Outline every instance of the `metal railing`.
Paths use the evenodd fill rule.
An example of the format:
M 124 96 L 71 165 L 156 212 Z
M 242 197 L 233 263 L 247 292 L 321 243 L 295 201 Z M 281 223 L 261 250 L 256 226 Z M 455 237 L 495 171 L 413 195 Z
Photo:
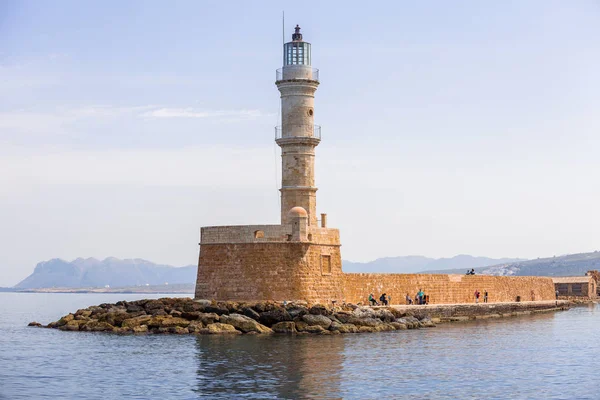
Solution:
M 319 70 L 315 68 L 291 65 L 286 67 L 284 73 L 284 68 L 276 69 L 276 81 L 291 80 L 301 80 L 314 81 L 319 82 Z
M 285 137 L 286 138 L 310 138 L 321 139 L 321 126 L 317 125 L 292 125 L 286 128 L 293 134 Z M 275 126 L 275 140 L 285 138 L 281 135 L 283 135 L 283 130 L 281 126 Z

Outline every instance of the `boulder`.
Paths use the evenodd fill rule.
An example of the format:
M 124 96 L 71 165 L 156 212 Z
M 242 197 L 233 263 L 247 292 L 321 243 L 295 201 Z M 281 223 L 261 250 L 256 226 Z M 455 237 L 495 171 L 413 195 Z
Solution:
M 204 328 L 204 324 L 200 321 L 191 321 L 187 328 L 189 333 L 200 333 L 203 328 Z
M 65 331 L 79 331 L 80 329 L 80 325 L 84 325 L 88 321 L 76 320 L 72 320 L 63 325 L 60 326 L 59 329 Z
M 257 321 L 259 320 L 260 316 L 261 315 L 250 307 L 244 307 L 242 311 L 242 314 Z
M 357 326 L 363 326 L 374 327 L 382 324 L 382 321 L 378 319 L 374 318 L 367 317 L 363 318 L 355 318 L 357 317 L 350 319 L 349 323 L 351 323 Z
M 352 324 L 346 324 L 335 321 L 333 321 L 329 329 L 333 332 L 346 333 L 356 333 L 358 330 L 356 326 Z
M 150 312 L 154 310 L 160 309 L 164 309 L 164 304 L 159 300 L 149 300 L 149 301 L 145 303 L 144 308 L 147 312 Z
M 304 332 L 309 325 L 301 319 L 300 320 L 294 321 L 295 327 L 297 332 Z
M 321 315 L 328 316 L 332 314 L 332 312 L 324 305 L 320 304 L 316 304 L 311 307 L 310 306 L 309 313 L 312 315 Z
M 234 326 L 217 322 L 216 323 L 208 324 L 206 328 L 202 329 L 201 333 L 210 334 L 241 334 L 241 331 L 236 330 Z
M 208 305 L 210 306 L 205 306 L 204 311 L 206 313 L 213 313 L 219 315 L 229 314 L 229 310 L 224 306 L 220 305 Z
M 80 326 L 80 330 L 97 332 L 106 331 L 113 331 L 114 327 L 106 322 L 101 322 L 96 320 L 92 320 L 87 322 L 82 326 Z
M 69 322 L 75 319 L 73 314 L 69 314 L 65 316 L 64 316 L 57 321 L 56 326 L 59 327 L 65 325 Z
M 121 325 L 124 328 L 128 328 L 132 329 L 132 328 L 147 324 L 152 318 L 153 317 L 146 315 L 142 315 L 144 316 L 140 316 L 124 320 Z
M 332 320 L 327 317 L 323 315 L 319 315 L 307 314 L 302 316 L 302 320 L 308 324 L 310 326 L 320 326 L 324 329 L 328 329 L 330 326 L 332 322 Z
M 358 332 L 361 333 L 370 332 L 374 332 L 375 330 L 375 328 L 368 326 L 361 326 L 358 328 Z
M 169 315 L 176 317 L 180 317 L 182 316 L 182 312 L 176 309 L 174 309 L 169 312 Z
M 165 316 L 156 316 L 151 318 L 147 323 L 149 328 L 166 327 L 165 328 L 178 326 L 183 327 L 187 327 L 191 322 L 187 320 L 182 318 L 176 317 L 172 317 L 167 315 Z
M 183 311 L 185 312 L 181 313 L 181 317 L 184 318 L 188 320 L 197 320 L 201 317 L 200 316 L 202 313 L 198 311 Z
M 272 330 L 277 333 L 296 333 L 296 327 L 294 322 L 290 321 L 285 321 L 274 324 L 271 328 Z
M 42 327 L 42 324 L 34 321 L 28 324 L 28 326 L 33 327 Z
M 262 324 L 270 326 L 279 322 L 287 321 L 291 321 L 293 319 L 286 309 L 282 308 L 279 308 L 274 310 L 261 313 L 260 314 L 259 320 Z
M 356 308 L 353 312 L 354 316 L 358 318 L 376 318 L 375 312 L 372 308 L 364 306 Z
M 397 322 L 391 322 L 390 325 L 391 325 L 397 330 L 406 330 L 407 328 L 406 324 L 404 324 Z
M 309 313 L 309 312 L 308 308 L 302 305 L 295 304 L 291 304 L 286 307 L 286 310 L 292 318 L 293 319 L 297 317 L 300 317 L 304 315 Z
M 199 318 L 200 321 L 205 325 L 211 324 L 217 322 L 219 322 L 220 318 L 216 313 L 200 313 Z
M 128 313 L 131 313 L 135 312 L 144 311 L 144 307 L 134 304 L 129 304 L 126 309 Z
M 307 326 L 304 331 L 310 333 L 321 333 L 325 331 L 326 331 L 322 326 L 318 325 L 313 325 L 311 326 Z
M 419 321 L 421 326 L 424 327 L 434 327 L 436 326 L 433 322 L 429 317 L 426 317 Z
M 135 326 L 130 329 L 134 332 L 132 333 L 138 334 L 147 333 L 148 331 L 148 326 L 146 325 L 142 325 L 138 326 Z
M 334 314 L 334 317 L 342 323 L 348 323 L 353 316 L 354 316 L 352 312 L 346 311 L 339 311 Z
M 385 309 L 377 309 L 379 310 L 375 310 L 375 317 L 378 318 L 384 322 L 389 323 L 389 322 L 393 322 L 396 318 L 393 313 L 389 310 Z
M 232 325 L 237 329 L 245 333 L 251 332 L 264 333 L 272 333 L 273 331 L 269 328 L 246 316 L 239 314 L 231 314 L 229 315 L 222 315 L 220 318 L 220 322 L 226 324 Z

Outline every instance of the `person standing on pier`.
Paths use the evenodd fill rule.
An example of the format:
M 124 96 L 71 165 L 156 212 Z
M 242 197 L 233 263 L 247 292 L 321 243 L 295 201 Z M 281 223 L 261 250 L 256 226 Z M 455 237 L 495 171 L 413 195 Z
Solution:
M 487 303 L 488 301 L 488 294 L 487 290 L 484 290 L 484 303 Z
M 474 293 L 475 301 L 475 303 L 478 303 L 480 295 L 480 292 L 476 289 Z

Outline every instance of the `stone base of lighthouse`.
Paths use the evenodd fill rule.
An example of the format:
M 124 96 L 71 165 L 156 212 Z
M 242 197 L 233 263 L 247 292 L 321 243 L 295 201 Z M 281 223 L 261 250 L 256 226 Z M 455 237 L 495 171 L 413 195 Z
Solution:
M 339 233 L 337 229 L 333 229 L 307 226 L 303 237 L 298 237 L 300 227 L 292 225 L 271 225 L 206 227 L 201 229 L 201 244 L 195 297 L 201 299 L 229 300 L 234 301 L 255 301 L 264 300 L 287 301 L 302 300 L 311 303 L 326 303 L 343 300 L 343 279 L 341 259 Z

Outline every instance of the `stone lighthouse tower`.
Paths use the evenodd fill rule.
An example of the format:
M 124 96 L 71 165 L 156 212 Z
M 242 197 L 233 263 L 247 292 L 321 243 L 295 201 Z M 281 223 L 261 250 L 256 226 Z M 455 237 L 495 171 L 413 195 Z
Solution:
M 327 226 L 326 214 L 321 214 L 320 224 L 317 224 L 315 174 L 314 167 L 316 146 L 320 143 L 320 127 L 314 125 L 314 95 L 319 84 L 318 70 L 311 67 L 311 44 L 304 41 L 297 25 L 290 42 L 284 44 L 283 67 L 276 71 L 276 84 L 281 96 L 282 121 L 280 126 L 276 127 L 276 143 L 281 147 L 282 151 L 281 223 L 277 225 L 210 226 L 201 228 L 200 249 L 195 297 L 201 299 L 248 301 L 269 299 L 278 301 L 303 300 L 310 303 L 321 302 L 344 301 L 344 276 L 342 272 L 339 230 Z
M 289 211 L 294 207 L 302 207 L 308 213 L 308 225 L 313 227 L 317 225 L 315 176 L 314 169 L 315 149 L 320 141 L 320 126 L 314 125 L 314 95 L 319 83 L 318 70 L 311 67 L 311 44 L 304 41 L 300 32 L 300 28 L 297 24 L 291 42 L 284 43 L 283 60 L 283 67 L 277 71 L 277 77 L 276 84 L 281 94 L 281 126 L 276 127 L 276 143 L 282 148 L 281 224 L 291 223 Z

